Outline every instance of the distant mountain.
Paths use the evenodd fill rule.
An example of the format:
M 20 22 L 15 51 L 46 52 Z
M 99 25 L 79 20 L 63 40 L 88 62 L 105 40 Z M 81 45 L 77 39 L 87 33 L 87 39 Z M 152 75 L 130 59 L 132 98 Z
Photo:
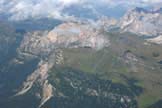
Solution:
M 149 10 L 142 8 L 136 8 L 132 10 L 127 13 L 126 14 L 121 20 L 119 25 L 123 31 L 127 31 L 137 34 L 142 35 L 146 37 L 159 36 L 161 33 L 162 35 L 162 9 L 160 8 L 156 10 Z

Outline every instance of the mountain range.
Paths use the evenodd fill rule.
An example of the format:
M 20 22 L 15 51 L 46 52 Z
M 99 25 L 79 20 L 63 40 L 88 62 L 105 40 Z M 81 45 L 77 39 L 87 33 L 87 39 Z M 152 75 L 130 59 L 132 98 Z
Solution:
M 3 19 L 0 23 L 0 92 L 0 105 L 4 108 L 75 108 L 139 108 L 161 108 L 162 94 L 161 95 L 162 87 L 162 49 L 162 8 L 155 9 L 137 8 L 129 10 L 121 19 L 107 18 L 108 15 L 102 16 L 100 13 L 108 14 L 106 9 L 99 12 L 92 11 L 90 7 L 83 8 L 82 6 L 78 7 L 80 5 L 71 5 L 72 7 L 61 10 L 73 16 L 63 20 L 62 19 L 40 18 L 27 20 L 15 21 Z

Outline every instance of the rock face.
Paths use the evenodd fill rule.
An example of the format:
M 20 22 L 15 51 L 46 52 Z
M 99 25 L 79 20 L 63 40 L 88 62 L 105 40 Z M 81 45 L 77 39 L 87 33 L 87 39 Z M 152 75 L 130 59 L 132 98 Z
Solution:
M 66 23 L 60 25 L 51 31 L 47 32 L 36 32 L 27 34 L 27 35 L 21 45 L 20 50 L 22 52 L 27 52 L 32 54 L 41 56 L 45 56 L 51 53 L 54 49 L 61 48 L 61 47 L 63 48 L 86 47 L 90 47 L 96 49 L 100 49 L 102 48 L 110 45 L 109 40 L 99 32 L 100 31 L 96 29 L 91 26 L 82 24 L 70 23 Z
M 128 64 L 132 72 L 139 72 L 139 67 L 144 67 L 145 66 L 144 62 L 140 59 L 134 54 L 130 51 L 128 50 L 129 51 L 125 51 L 121 58 L 125 64 L 126 62 L 127 66 Z
M 51 42 L 56 43 L 56 45 L 63 47 L 90 47 L 96 49 L 101 49 L 106 46 L 109 46 L 109 41 L 103 35 L 99 33 L 99 30 L 98 30 L 92 26 L 84 24 L 69 23 L 65 23 L 55 28 L 55 29 L 48 33 L 47 37 Z
M 47 80 L 48 76 L 48 72 L 53 66 L 55 62 L 53 60 L 53 63 L 49 61 L 47 61 L 41 60 L 38 65 L 37 69 L 30 75 L 28 76 L 26 80 L 23 84 L 21 89 L 20 90 L 16 95 L 17 96 L 23 95 L 27 93 L 35 84 L 39 85 L 41 87 L 40 94 L 41 98 L 40 96 L 41 101 L 40 103 L 40 107 L 53 96 L 53 88 L 51 84 L 47 82 L 49 81 Z M 54 57 L 50 57 L 47 59 L 54 59 Z
M 120 24 L 121 29 L 125 31 L 133 32 L 133 33 L 142 35 L 147 36 L 160 36 L 158 35 L 162 34 L 162 13 L 161 8 L 156 10 L 150 11 L 152 10 L 148 10 L 141 8 L 135 8 L 135 9 L 130 11 L 121 19 Z
M 97 50 L 101 49 L 110 45 L 110 43 L 107 37 L 100 33 L 99 30 L 90 25 L 73 23 L 65 23 L 58 26 L 51 31 L 28 33 L 23 40 L 18 50 L 19 55 L 25 57 L 31 56 L 35 58 L 35 57 L 40 59 L 40 61 L 38 65 L 36 70 L 30 75 L 29 75 L 19 91 L 16 95 L 17 96 L 23 95 L 27 93 L 30 89 L 32 89 L 34 85 L 39 85 L 41 88 L 39 95 L 41 100 L 39 108 L 40 107 L 41 107 L 53 96 L 54 88 L 49 82 L 47 78 L 48 78 L 48 73 L 51 68 L 56 64 L 61 64 L 63 60 L 61 48 L 71 48 L 86 47 L 91 48 Z
M 46 103 L 53 95 L 53 86 L 47 82 L 49 81 L 47 79 L 44 83 L 42 90 L 42 95 L 41 104 L 38 106 L 40 107 Z
M 162 35 L 156 37 L 155 38 L 147 39 L 148 41 L 154 43 L 158 44 L 162 44 Z

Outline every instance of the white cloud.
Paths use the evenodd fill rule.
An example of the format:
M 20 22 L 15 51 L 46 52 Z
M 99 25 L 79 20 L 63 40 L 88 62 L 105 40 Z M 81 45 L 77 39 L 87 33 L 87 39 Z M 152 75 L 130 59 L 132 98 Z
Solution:
M 161 0 L 142 0 L 142 2 L 149 3 L 157 3 L 162 2 Z
M 59 2 L 64 3 L 62 4 L 67 5 L 80 2 L 80 0 L 59 0 Z
M 155 4 L 162 3 L 162 0 L 94 0 L 96 1 L 92 0 L 0 0 L 0 13 L 6 13 L 12 16 L 9 18 L 12 20 L 21 20 L 29 18 L 49 17 L 59 18 L 62 16 L 62 12 L 61 12 L 64 8 L 65 7 L 69 6 L 72 4 L 83 3 L 87 2 L 93 6 L 94 5 L 102 4 L 107 5 L 110 7 L 114 6 L 123 5 L 127 7 L 132 6 L 139 6 L 150 5 Z
M 60 12 L 64 7 L 69 5 L 75 3 L 79 2 L 79 0 L 0 0 L 0 12 L 2 13 L 6 13 L 12 16 L 9 18 L 12 20 L 21 20 L 26 19 L 30 17 L 46 17 L 50 16 L 57 17 L 62 16 L 59 14 L 61 14 Z

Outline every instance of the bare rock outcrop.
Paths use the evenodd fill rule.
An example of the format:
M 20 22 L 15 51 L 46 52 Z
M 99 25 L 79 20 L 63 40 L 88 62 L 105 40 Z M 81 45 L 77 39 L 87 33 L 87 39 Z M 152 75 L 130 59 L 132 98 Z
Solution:
M 122 18 L 120 22 L 120 26 L 123 31 L 127 31 L 137 34 L 143 35 L 148 37 L 152 36 L 156 36 L 160 34 L 162 34 L 162 13 L 160 9 L 158 10 L 148 10 L 141 8 L 136 8 L 130 11 Z
M 161 44 L 162 44 L 162 35 L 158 36 L 154 38 L 148 39 L 146 40 L 152 43 Z
M 40 60 L 36 70 L 30 75 L 29 75 L 19 91 L 16 95 L 17 96 L 23 95 L 24 94 L 31 90 L 34 85 L 36 84 L 40 86 L 41 88 L 39 95 L 41 100 L 39 107 L 43 105 L 53 96 L 54 92 L 54 87 L 49 83 L 48 78 L 48 73 L 51 68 L 56 64 L 61 64 L 63 61 L 62 53 L 61 48 L 74 48 L 85 47 L 89 47 L 96 50 L 99 50 L 110 45 L 109 39 L 101 33 L 100 34 L 99 29 L 98 29 L 90 25 L 74 23 L 65 23 L 58 26 L 51 31 L 47 31 L 41 32 L 43 31 L 39 31 L 32 33 L 28 33 L 24 38 L 18 50 L 19 55 L 25 57 L 30 55 L 31 56 L 39 58 Z

